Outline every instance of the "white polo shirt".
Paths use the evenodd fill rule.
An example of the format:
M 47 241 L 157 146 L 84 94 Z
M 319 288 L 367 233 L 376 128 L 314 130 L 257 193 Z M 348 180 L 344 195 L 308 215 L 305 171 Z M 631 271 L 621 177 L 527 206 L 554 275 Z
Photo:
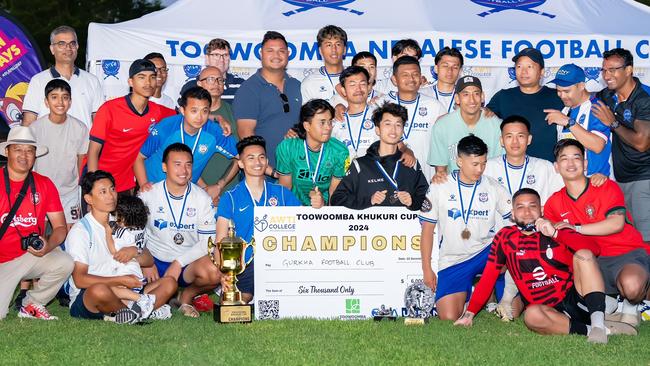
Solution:
M 75 67 L 74 72 L 70 80 L 65 79 L 53 66 L 33 76 L 30 81 L 23 105 L 23 111 L 33 112 L 39 117 L 49 114 L 49 109 L 45 104 L 45 86 L 49 81 L 57 78 L 64 80 L 70 84 L 72 101 L 68 114 L 76 118 L 81 121 L 90 129 L 92 125 L 92 114 L 96 112 L 104 101 L 104 96 L 102 87 L 97 77 L 85 71 Z

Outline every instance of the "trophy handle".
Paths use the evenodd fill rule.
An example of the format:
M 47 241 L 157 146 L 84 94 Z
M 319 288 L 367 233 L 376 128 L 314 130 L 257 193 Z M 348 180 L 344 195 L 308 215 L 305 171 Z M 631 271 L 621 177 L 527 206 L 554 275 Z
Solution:
M 215 266 L 219 267 L 219 264 L 215 257 L 215 249 L 217 246 L 212 239 L 211 235 L 208 239 L 207 247 L 208 249 L 208 253 L 209 257 Z

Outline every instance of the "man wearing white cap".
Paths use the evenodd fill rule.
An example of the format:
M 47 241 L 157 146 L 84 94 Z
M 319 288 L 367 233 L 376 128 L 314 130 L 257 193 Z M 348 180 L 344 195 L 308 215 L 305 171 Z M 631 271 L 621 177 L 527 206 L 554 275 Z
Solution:
M 0 277 L 0 319 L 5 318 L 12 295 L 21 280 L 39 278 L 23 300 L 18 315 L 19 317 L 52 320 L 57 318 L 50 315 L 44 305 L 51 301 L 73 270 L 73 262 L 70 256 L 59 248 L 67 233 L 65 217 L 56 187 L 50 179 L 32 171 L 35 159 L 48 153 L 48 149 L 37 143 L 29 127 L 17 126 L 10 131 L 6 142 L 0 143 L 0 154 L 7 157 L 7 165 L 0 176 L 0 185 L 6 189 L 0 202 Z M 46 215 L 52 227 L 52 233 L 47 239 L 43 237 L 44 233 Z

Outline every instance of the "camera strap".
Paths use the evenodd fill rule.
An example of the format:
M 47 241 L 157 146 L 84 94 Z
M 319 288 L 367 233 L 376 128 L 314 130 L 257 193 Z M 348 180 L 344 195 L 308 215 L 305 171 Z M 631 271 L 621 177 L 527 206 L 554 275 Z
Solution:
M 27 192 L 28 189 L 31 185 L 33 194 L 36 192 L 32 174 L 30 170 L 27 176 L 18 195 L 16 200 L 12 206 L 8 214 L 5 218 L 0 229 L 0 238 L 1 240 L 10 225 Z M 3 170 L 4 175 L 5 189 L 7 196 L 9 204 L 11 205 L 11 193 L 9 176 L 8 171 L 8 167 Z M 22 237 L 22 235 L 18 234 Z

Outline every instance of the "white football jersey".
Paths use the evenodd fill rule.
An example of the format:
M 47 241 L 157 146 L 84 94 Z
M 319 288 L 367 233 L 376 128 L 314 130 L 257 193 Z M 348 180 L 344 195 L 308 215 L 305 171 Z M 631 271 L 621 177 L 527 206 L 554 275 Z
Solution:
M 373 112 L 377 107 L 373 105 L 368 105 L 364 111 L 356 114 L 350 114 L 346 113 L 343 121 L 339 121 L 335 120 L 332 132 L 332 136 L 342 142 L 347 146 L 351 160 L 357 157 L 364 156 L 369 146 L 380 139 L 375 132 L 374 124 L 371 118 Z
M 190 183 L 185 194 L 179 197 L 168 194 L 166 187 L 166 181 L 164 180 L 153 185 L 152 189 L 146 192 L 141 192 L 139 196 L 147 206 L 150 212 L 145 232 L 145 245 L 156 259 L 166 262 L 178 261 L 184 267 L 208 253 L 207 242 L 209 237 L 215 234 L 216 227 L 215 214 L 216 210 L 212 205 L 212 199 L 207 193 L 195 184 Z
M 489 158 L 483 174 L 494 179 L 512 195 L 521 188 L 531 188 L 535 190 L 540 194 L 542 206 L 550 196 L 564 186 L 561 176 L 555 172 L 553 165 L 546 160 L 533 157 L 527 155 L 524 165 L 520 166 L 514 166 L 506 161 L 505 155 Z
M 73 225 L 66 238 L 65 247 L 66 251 L 72 258 L 76 262 L 88 265 L 88 274 L 106 277 L 111 277 L 132 274 L 142 280 L 143 275 L 139 264 L 135 258 L 126 263 L 121 263 L 113 259 L 113 255 L 108 248 L 106 241 L 106 233 L 105 229 L 94 217 L 90 212 L 84 216 L 83 220 L 88 224 L 88 229 L 81 220 Z M 70 304 L 73 304 L 80 291 L 76 286 L 72 277 L 68 280 L 69 288 Z M 134 240 L 132 245 L 136 245 Z
M 305 103 L 312 99 L 319 99 L 330 100 L 336 93 L 335 87 L 338 83 L 340 74 L 328 74 L 323 65 L 317 71 L 312 73 L 303 79 L 301 83 L 301 94 L 303 103 Z
M 430 84 L 425 86 L 421 87 L 420 92 L 422 94 L 433 98 L 439 101 L 444 107 L 445 113 L 449 113 L 455 110 L 456 106 L 455 103 L 455 89 L 451 92 L 443 92 L 438 89 L 436 84 Z
M 427 211 L 420 211 L 419 219 L 436 224 L 439 241 L 439 252 L 438 267 L 439 271 L 472 258 L 488 246 L 496 233 L 496 228 L 501 219 L 508 219 L 511 215 L 511 200 L 508 192 L 493 179 L 485 175 L 474 185 L 468 185 L 459 181 L 457 170 L 448 175 L 447 182 L 440 184 L 431 184 L 426 199 L 430 202 L 430 206 L 425 203 L 423 207 L 431 208 Z M 466 227 L 471 233 L 470 239 L 463 239 L 461 235 Z
M 445 114 L 443 104 L 432 98 L 418 94 L 418 97 L 412 101 L 406 101 L 399 99 L 397 92 L 392 92 L 383 97 L 381 104 L 386 101 L 404 106 L 408 111 L 408 120 L 404 125 L 404 141 L 414 153 L 422 168 L 422 171 L 429 182 L 435 172 L 435 168 L 427 163 L 430 146 L 432 142 L 431 132 L 436 121 L 441 115 Z

